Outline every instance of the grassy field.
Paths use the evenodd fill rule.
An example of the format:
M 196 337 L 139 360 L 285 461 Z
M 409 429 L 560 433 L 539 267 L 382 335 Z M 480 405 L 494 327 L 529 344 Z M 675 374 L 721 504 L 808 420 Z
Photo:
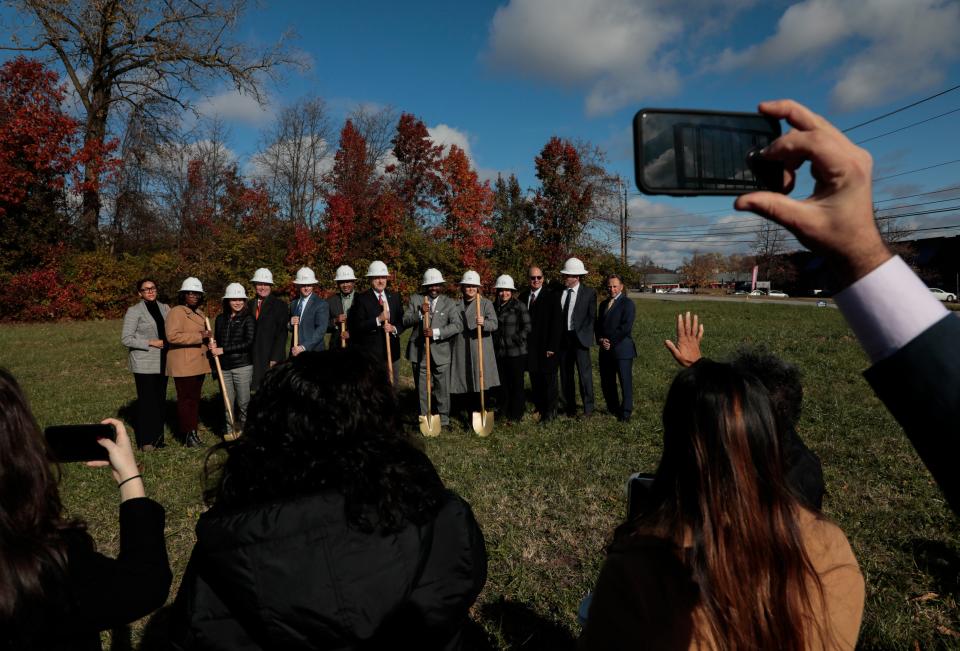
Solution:
M 719 360 L 744 343 L 761 344 L 801 367 L 807 396 L 799 433 L 822 459 L 828 490 L 824 511 L 846 531 L 866 577 L 867 605 L 859 645 L 866 649 L 960 648 L 960 527 L 902 433 L 859 375 L 868 363 L 837 310 L 810 307 L 646 300 L 639 302 L 634 336 L 640 353 L 633 369 L 636 401 L 633 423 L 621 424 L 605 413 L 589 421 L 561 420 L 544 428 L 530 420 L 515 428 L 499 427 L 490 439 L 479 439 L 461 425 L 424 444 L 444 480 L 470 501 L 486 536 L 490 575 L 474 611 L 469 647 L 483 649 L 566 648 L 578 634 L 575 609 L 596 578 L 611 531 L 624 514 L 623 481 L 633 470 L 654 471 L 660 451 L 660 408 L 676 368 L 661 342 L 671 335 L 677 310 L 698 310 L 706 325 L 705 354 Z M 135 389 L 119 339 L 119 321 L 0 326 L 0 364 L 11 369 L 25 386 L 41 425 L 89 422 L 117 414 L 129 422 Z M 194 540 L 194 524 L 203 507 L 200 497 L 202 452 L 173 445 L 143 458 L 149 495 L 167 507 L 167 540 L 175 575 L 173 598 Z M 114 554 L 117 544 L 117 491 L 107 472 L 71 465 L 63 469 L 62 495 L 71 513 L 86 519 L 101 550 Z M 112 635 L 112 649 L 160 649 L 166 634 L 163 610 L 149 618 Z M 220 418 L 220 398 L 209 378 L 204 386 L 203 437 L 210 443 Z M 413 405 L 410 389 L 404 389 L 404 403 Z M 410 386 L 408 365 L 404 363 L 404 386 Z M 416 427 L 411 405 L 410 428 Z

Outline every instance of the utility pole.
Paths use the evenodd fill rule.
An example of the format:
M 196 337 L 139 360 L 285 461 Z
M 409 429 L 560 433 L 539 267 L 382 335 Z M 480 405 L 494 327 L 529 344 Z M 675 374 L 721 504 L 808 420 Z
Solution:
M 618 191 L 619 217 L 620 253 L 621 263 L 625 266 L 627 263 L 628 237 L 628 218 L 627 195 L 627 186 L 624 185 L 621 177 L 617 176 Z
M 627 259 L 629 236 L 629 223 L 628 200 L 627 196 L 628 190 L 628 186 L 623 184 L 621 180 L 622 195 L 623 197 L 623 215 L 622 238 L 622 262 L 625 267 L 628 263 Z

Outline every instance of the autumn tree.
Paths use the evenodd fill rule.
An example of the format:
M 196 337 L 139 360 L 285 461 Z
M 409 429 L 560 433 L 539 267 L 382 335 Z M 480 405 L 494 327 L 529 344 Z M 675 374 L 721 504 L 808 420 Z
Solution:
M 281 215 L 299 225 L 313 226 L 318 216 L 323 192 L 325 168 L 332 148 L 330 119 L 324 102 L 319 98 L 307 98 L 282 109 L 273 124 L 264 134 L 261 150 L 252 159 L 259 170 L 259 175 L 271 189 L 274 199 L 282 209 Z
M 530 229 L 529 225 L 532 221 L 533 204 L 524 194 L 515 175 L 511 174 L 505 181 L 499 174 L 493 189 L 493 210 L 491 222 L 493 229 L 493 244 L 491 256 L 498 273 L 510 273 L 518 283 L 526 271 L 526 267 L 533 263 L 536 256 L 534 243 L 530 237 Z
M 532 227 L 533 233 L 543 248 L 546 266 L 558 269 L 567 254 L 575 245 L 590 217 L 594 188 L 584 172 L 579 155 L 573 143 L 553 136 L 535 159 L 536 175 L 541 185 L 536 191 L 534 202 L 535 209 Z
M 279 46 L 257 52 L 230 39 L 246 4 L 245 0 L 83 0 L 68 3 L 61 0 L 4 0 L 14 12 L 2 25 L 8 38 L 2 49 L 51 52 L 63 67 L 81 106 L 84 145 L 91 154 L 84 169 L 81 222 L 81 240 L 88 248 L 96 245 L 101 205 L 99 186 L 102 164 L 98 149 L 106 143 L 110 119 L 119 107 L 142 108 L 172 103 L 187 108 L 190 94 L 198 92 L 212 79 L 225 79 L 242 92 L 261 100 L 261 76 L 286 61 Z
M 424 123 L 411 114 L 403 113 L 399 119 L 395 135 L 392 141 L 395 163 L 387 167 L 393 189 L 401 204 L 406 227 L 435 225 L 441 210 L 438 204 L 438 198 L 442 192 L 442 185 L 440 169 L 443 158 L 443 146 L 434 144 Z
M 723 262 L 723 256 L 716 253 L 704 253 L 694 252 L 692 256 L 684 261 L 680 269 L 680 273 L 683 283 L 690 287 L 697 288 L 708 287 L 713 279 L 719 272 Z
M 398 112 L 391 106 L 378 107 L 362 104 L 350 111 L 348 117 L 356 129 L 365 140 L 367 149 L 367 161 L 374 169 L 381 171 L 389 164 L 398 120 Z
M 0 251 L 0 272 L 28 266 L 39 261 L 46 247 L 70 238 L 70 226 L 66 211 L 65 190 L 77 164 L 78 123 L 60 109 L 65 90 L 58 84 L 58 76 L 38 62 L 19 57 L 0 66 Z
M 785 256 L 786 248 L 787 233 L 784 228 L 767 220 L 761 220 L 755 232 L 755 239 L 753 247 L 755 263 L 759 267 L 758 272 L 760 279 L 770 280 L 776 285 L 783 285 L 791 283 L 795 277 L 795 271 Z
M 456 145 L 451 145 L 449 151 L 440 164 L 441 191 L 440 198 L 440 207 L 443 213 L 443 224 L 439 231 L 450 244 L 457 263 L 462 270 L 472 269 L 477 271 L 486 282 L 492 281 L 489 254 L 493 245 L 493 230 L 490 220 L 493 204 L 493 195 L 487 182 L 481 183 L 476 172 L 472 168 L 464 151 Z
M 365 140 L 348 118 L 341 132 L 339 146 L 334 158 L 334 164 L 326 179 L 327 187 L 325 194 L 326 208 L 324 219 L 326 247 L 331 259 L 336 265 L 348 258 L 369 260 L 376 257 L 388 258 L 397 253 L 399 234 L 399 214 L 398 202 L 377 174 L 369 158 Z

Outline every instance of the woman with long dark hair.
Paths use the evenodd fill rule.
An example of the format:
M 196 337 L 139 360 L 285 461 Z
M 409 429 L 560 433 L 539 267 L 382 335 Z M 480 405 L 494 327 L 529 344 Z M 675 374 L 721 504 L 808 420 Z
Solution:
M 209 458 L 221 460 L 205 498 L 212 507 L 199 518 L 196 543 L 172 614 L 175 649 L 364 648 L 458 648 L 462 625 L 486 578 L 486 558 L 482 534 L 467 503 L 444 487 L 428 457 L 404 431 L 399 420 L 395 393 L 377 360 L 357 348 L 302 353 L 269 371 L 252 399 L 243 437 L 216 445 Z
M 46 445 L 20 386 L 9 372 L 0 367 L 0 648 L 7 650 L 100 650 L 100 631 L 127 624 L 160 607 L 166 599 L 172 578 L 165 548 L 163 507 L 145 497 L 144 485 L 123 423 L 113 419 L 102 421 L 116 428 L 116 443 L 105 439 L 99 443 L 109 452 L 109 462 L 91 462 L 87 465 L 109 465 L 120 491 L 120 555 L 114 560 L 96 552 L 82 522 L 65 518 L 57 486 L 59 475 L 47 452 Z
M 209 343 L 211 354 L 220 358 L 220 363 L 227 395 L 227 401 L 231 406 L 234 419 L 235 433 L 242 430 L 250 399 L 253 374 L 252 349 L 255 333 L 255 321 L 247 305 L 245 288 L 239 283 L 231 283 L 226 289 L 222 302 L 222 311 L 216 318 L 214 326 L 214 339 Z M 229 413 L 225 416 L 229 422 Z
M 167 388 L 166 363 L 168 344 L 166 339 L 165 320 L 170 308 L 158 300 L 159 290 L 156 281 L 149 277 L 137 281 L 137 291 L 141 300 L 126 311 L 120 342 L 129 349 L 128 365 L 134 375 L 137 397 L 135 435 L 139 448 L 148 451 L 164 446 L 164 410 Z
M 526 306 L 515 298 L 516 288 L 510 275 L 502 275 L 497 278 L 496 285 L 497 299 L 494 305 L 498 321 L 498 328 L 493 337 L 497 368 L 501 382 L 498 407 L 506 418 L 506 422 L 519 422 L 522 418 L 525 406 L 524 387 L 524 373 L 527 362 L 527 338 L 531 331 L 531 319 Z
M 808 649 L 854 649 L 864 605 L 864 581 L 844 532 L 818 512 L 805 507 L 789 487 L 769 397 L 759 381 L 731 366 L 703 359 L 680 373 L 672 384 L 663 410 L 664 450 L 651 490 L 639 516 L 618 528 L 596 586 L 581 644 L 582 649 L 777 649 L 797 651 Z

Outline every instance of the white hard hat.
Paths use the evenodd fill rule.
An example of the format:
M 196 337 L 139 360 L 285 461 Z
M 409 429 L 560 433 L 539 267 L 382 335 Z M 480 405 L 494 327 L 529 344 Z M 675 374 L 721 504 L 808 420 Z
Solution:
M 563 275 L 576 276 L 588 275 L 588 271 L 586 270 L 582 261 L 575 257 L 573 257 L 566 260 L 560 273 Z
M 201 282 L 195 277 L 187 277 L 183 282 L 179 291 L 182 292 L 188 292 L 186 291 L 203 293 L 203 288 Z
M 424 286 L 440 284 L 445 282 L 440 271 L 434 268 L 430 268 L 425 271 L 422 280 L 422 285 Z
M 301 285 L 313 285 L 318 284 L 314 271 L 307 267 L 302 267 L 297 271 L 294 284 Z
M 246 299 L 247 297 L 246 291 L 242 284 L 238 283 L 230 283 L 226 288 L 223 298 L 224 300 L 237 299 Z
M 274 284 L 272 272 L 269 269 L 265 268 L 258 268 L 255 272 L 251 281 L 254 283 Z
M 336 282 L 351 281 L 355 281 L 356 279 L 354 271 L 349 265 L 342 265 L 337 268 L 334 281 Z
M 516 291 L 516 286 L 515 288 L 514 282 L 511 276 L 505 274 L 498 277 L 496 281 L 495 288 L 498 289 L 506 289 Z
M 480 276 L 477 272 L 472 270 L 469 270 L 464 273 L 459 285 L 475 286 L 481 286 Z
M 365 277 L 384 277 L 389 275 L 388 269 L 385 263 L 379 260 L 375 260 L 370 263 Z

